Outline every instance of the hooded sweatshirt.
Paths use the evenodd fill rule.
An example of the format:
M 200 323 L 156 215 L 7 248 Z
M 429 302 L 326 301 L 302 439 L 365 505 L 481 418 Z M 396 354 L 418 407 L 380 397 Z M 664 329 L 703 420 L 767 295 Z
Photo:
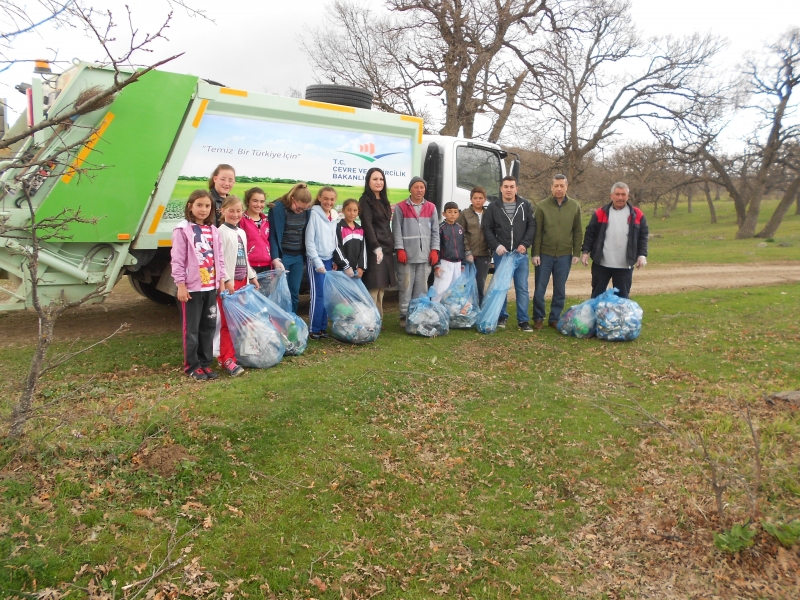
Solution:
M 338 252 L 336 233 L 336 228 L 338 221 L 338 214 L 335 210 L 331 210 L 331 219 L 327 216 L 321 206 L 316 205 L 311 208 L 305 235 L 306 258 L 312 262 L 315 269 L 324 268 L 323 260 L 330 260 L 335 252 Z

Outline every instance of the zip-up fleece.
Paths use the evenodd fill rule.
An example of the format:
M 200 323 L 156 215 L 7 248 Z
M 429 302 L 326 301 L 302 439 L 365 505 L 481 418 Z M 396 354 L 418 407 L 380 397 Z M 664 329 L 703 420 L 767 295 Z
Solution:
M 566 197 L 560 206 L 554 197 L 550 196 L 538 204 L 534 213 L 536 221 L 536 234 L 532 252 L 533 256 L 547 255 L 557 257 L 568 255 L 579 257 L 582 237 L 581 212 L 580 204 L 574 199 Z
M 192 228 L 193 224 L 185 220 L 173 230 L 171 257 L 172 276 L 176 284 L 185 283 L 188 291 L 199 291 L 202 286 L 200 275 L 199 265 L 194 247 L 194 232 Z M 212 237 L 212 250 L 214 255 L 215 277 L 215 288 L 219 288 L 220 282 L 227 278 L 225 268 L 222 245 L 217 228 L 211 225 Z
M 272 262 L 270 252 L 269 236 L 270 232 L 269 222 L 266 215 L 262 213 L 260 216 L 261 220 L 261 227 L 256 226 L 255 221 L 245 213 L 240 221 L 239 226 L 245 231 L 247 238 L 247 247 L 248 260 L 251 266 L 256 267 L 270 267 Z
M 647 256 L 648 250 L 648 239 L 649 231 L 644 214 L 640 209 L 627 202 L 629 228 L 626 252 L 626 262 L 631 269 L 639 256 Z M 595 211 L 590 220 L 585 232 L 582 248 L 582 253 L 590 253 L 593 262 L 602 262 L 605 237 L 609 219 L 609 212 L 612 208 L 612 203 L 609 203 Z
M 409 197 L 395 206 L 392 222 L 392 230 L 395 250 L 403 249 L 406 253 L 408 263 L 424 263 L 428 261 L 431 250 L 439 250 L 440 246 L 439 235 L 437 224 L 439 220 L 438 212 L 434 204 L 426 200 L 422 202 L 419 217 Z
M 488 247 L 484 238 L 480 218 L 471 206 L 461 212 L 456 222 L 464 227 L 465 233 L 465 249 L 467 255 L 480 256 L 491 256 L 491 251 Z M 485 214 L 485 210 L 481 217 Z
M 247 242 L 246 234 L 240 227 L 232 227 L 224 223 L 218 229 L 222 247 L 222 253 L 224 258 L 225 264 L 229 265 L 230 272 L 227 276 L 225 280 L 229 280 L 233 279 L 237 258 L 239 240 L 241 240 L 245 250 L 245 254 L 246 260 Z M 247 280 L 255 278 L 256 274 L 252 268 L 248 259 L 247 270 Z
M 269 211 L 268 216 L 269 225 L 271 233 L 269 237 L 271 258 L 282 260 L 283 256 L 282 245 L 282 238 L 284 233 L 286 221 L 286 208 L 282 202 L 276 201 Z M 310 216 L 310 211 L 305 211 L 306 227 Z
M 336 228 L 338 221 L 338 213 L 332 209 L 330 221 L 321 206 L 315 205 L 310 210 L 310 215 L 305 233 L 305 247 L 307 260 L 312 262 L 315 269 L 324 268 L 323 260 L 331 260 L 335 252 L 341 256 L 336 244 Z
M 440 260 L 451 262 L 464 262 L 466 255 L 464 240 L 464 231 L 461 225 L 457 223 L 450 225 L 445 221 L 439 226 L 440 246 Z
M 513 219 L 510 219 L 504 209 L 502 197 L 492 202 L 485 208 L 482 220 L 482 228 L 486 242 L 492 251 L 496 252 L 498 247 L 502 245 L 510 252 L 516 250 L 519 245 L 523 245 L 526 249 L 530 248 L 534 241 L 536 225 L 531 204 L 526 198 L 515 196 L 516 206 Z

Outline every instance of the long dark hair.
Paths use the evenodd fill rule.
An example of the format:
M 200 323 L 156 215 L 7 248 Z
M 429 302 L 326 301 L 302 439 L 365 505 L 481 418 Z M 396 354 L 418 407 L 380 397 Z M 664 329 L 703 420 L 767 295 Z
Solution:
M 361 199 L 367 201 L 372 205 L 379 208 L 385 212 L 387 216 L 391 217 L 391 206 L 388 199 L 387 188 L 387 181 L 383 170 L 377 167 L 372 167 L 366 173 L 364 194 L 363 192 Z M 369 186 L 369 184 L 372 174 L 379 171 L 384 180 L 384 185 L 379 195 L 379 198 L 376 198 L 374 193 Z

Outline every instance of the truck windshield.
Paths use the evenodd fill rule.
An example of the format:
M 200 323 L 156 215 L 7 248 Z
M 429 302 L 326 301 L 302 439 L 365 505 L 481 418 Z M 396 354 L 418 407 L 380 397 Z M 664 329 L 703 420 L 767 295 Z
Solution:
M 498 196 L 502 174 L 499 156 L 494 152 L 481 148 L 466 146 L 459 146 L 456 152 L 456 179 L 458 187 L 469 190 L 478 185 L 486 188 L 488 196 Z

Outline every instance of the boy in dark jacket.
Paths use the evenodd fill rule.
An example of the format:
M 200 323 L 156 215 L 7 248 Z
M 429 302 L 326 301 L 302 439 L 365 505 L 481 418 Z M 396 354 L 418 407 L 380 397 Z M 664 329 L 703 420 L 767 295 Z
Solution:
M 463 227 L 456 222 L 460 213 L 458 206 L 455 202 L 447 202 L 444 207 L 444 220 L 439 226 L 440 246 L 440 260 L 434 267 L 435 278 L 433 286 L 436 291 L 434 301 L 440 301 L 444 293 L 461 274 L 463 270 L 463 262 L 466 256 Z
M 526 253 L 533 243 L 536 227 L 531 204 L 525 199 L 517 195 L 516 179 L 510 175 L 503 178 L 501 185 L 501 198 L 489 205 L 482 220 L 482 227 L 486 242 L 493 253 L 495 268 L 499 265 L 502 256 L 510 252 Z M 521 330 L 527 332 L 533 331 L 529 323 L 528 305 L 530 301 L 528 290 L 529 264 L 526 259 L 516 267 L 513 277 L 516 297 L 516 311 L 518 324 Z M 504 303 L 498 323 L 498 327 L 505 327 L 508 320 L 507 303 Z

